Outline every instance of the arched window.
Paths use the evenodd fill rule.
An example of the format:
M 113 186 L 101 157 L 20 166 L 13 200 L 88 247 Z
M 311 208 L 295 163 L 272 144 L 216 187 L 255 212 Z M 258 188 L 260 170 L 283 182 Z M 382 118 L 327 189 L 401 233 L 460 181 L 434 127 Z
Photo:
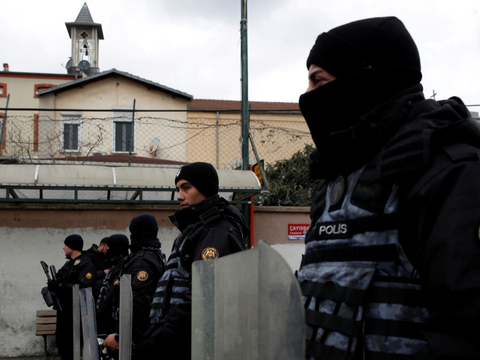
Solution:
M 0 97 L 7 97 L 7 84 L 5 83 L 0 83 Z
M 34 93 L 34 98 L 38 98 L 38 92 L 49 88 L 57 86 L 58 85 L 50 84 L 35 84 Z

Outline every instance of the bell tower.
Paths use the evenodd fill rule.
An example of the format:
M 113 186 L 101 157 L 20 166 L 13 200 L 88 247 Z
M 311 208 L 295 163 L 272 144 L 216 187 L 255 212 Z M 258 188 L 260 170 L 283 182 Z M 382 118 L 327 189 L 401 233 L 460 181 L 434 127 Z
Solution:
M 85 2 L 75 22 L 71 22 L 65 23 L 71 40 L 71 57 L 66 66 L 69 74 L 78 74 L 82 72 L 86 75 L 92 75 L 100 72 L 99 65 L 99 40 L 104 40 L 103 32 L 101 24 L 94 22 L 86 3 Z

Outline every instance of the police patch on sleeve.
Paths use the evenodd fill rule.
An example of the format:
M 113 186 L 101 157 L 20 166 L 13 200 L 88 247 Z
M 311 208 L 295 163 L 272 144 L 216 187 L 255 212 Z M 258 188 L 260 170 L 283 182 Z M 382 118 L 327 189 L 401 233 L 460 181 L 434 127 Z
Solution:
M 88 280 L 92 279 L 93 276 L 92 273 L 88 272 L 85 276 L 87 280 L 88 278 Z
M 137 279 L 140 281 L 146 281 L 148 278 L 148 273 L 145 271 L 139 271 L 137 274 Z
M 213 247 L 207 247 L 202 251 L 202 255 L 201 256 L 203 260 L 214 260 L 218 258 L 219 258 L 219 253 L 217 249 Z
M 119 279 L 116 279 L 113 284 L 115 286 L 119 284 Z

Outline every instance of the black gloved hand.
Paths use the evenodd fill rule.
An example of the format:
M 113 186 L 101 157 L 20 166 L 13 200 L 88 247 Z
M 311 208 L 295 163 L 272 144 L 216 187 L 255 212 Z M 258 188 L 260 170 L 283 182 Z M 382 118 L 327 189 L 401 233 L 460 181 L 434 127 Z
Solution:
M 56 280 L 49 280 L 47 283 L 48 289 L 53 292 L 58 291 L 58 290 L 60 286 L 59 282 Z

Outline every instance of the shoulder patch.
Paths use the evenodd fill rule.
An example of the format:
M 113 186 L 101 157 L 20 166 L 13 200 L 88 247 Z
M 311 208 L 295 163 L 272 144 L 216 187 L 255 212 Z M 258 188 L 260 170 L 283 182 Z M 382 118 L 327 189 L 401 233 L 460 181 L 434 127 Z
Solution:
M 88 272 L 85 276 L 87 280 L 88 278 L 88 280 L 92 279 L 93 276 L 92 273 Z
M 82 260 L 78 259 L 74 262 L 74 266 L 75 266 L 81 263 L 81 261 Z
M 346 182 L 344 177 L 342 176 L 338 176 L 334 181 L 332 185 L 330 196 L 330 203 L 332 207 L 336 205 L 344 198 L 346 186 L 345 187 Z
M 148 278 L 148 274 L 147 272 L 142 270 L 137 273 L 137 279 L 140 281 L 146 281 Z
M 115 286 L 119 284 L 119 279 L 116 279 L 113 284 Z
M 214 260 L 218 258 L 219 258 L 219 253 L 217 249 L 213 247 L 208 247 L 204 249 L 203 248 L 202 254 L 201 256 L 203 260 Z

